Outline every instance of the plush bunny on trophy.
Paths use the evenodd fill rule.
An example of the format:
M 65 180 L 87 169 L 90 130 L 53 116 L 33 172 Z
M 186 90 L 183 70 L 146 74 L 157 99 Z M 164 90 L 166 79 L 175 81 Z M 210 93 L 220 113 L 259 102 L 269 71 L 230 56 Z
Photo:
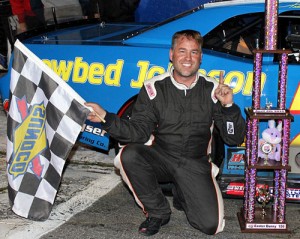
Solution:
M 275 124 L 275 120 L 270 120 L 269 119 L 268 124 L 269 127 L 262 132 L 262 137 L 263 138 L 259 139 L 258 146 L 258 157 L 265 159 L 265 163 L 267 163 L 268 158 L 269 159 L 277 161 L 280 161 L 280 157 L 281 145 L 280 143 L 282 138 L 282 122 L 280 122 L 277 126 L 276 128 Z

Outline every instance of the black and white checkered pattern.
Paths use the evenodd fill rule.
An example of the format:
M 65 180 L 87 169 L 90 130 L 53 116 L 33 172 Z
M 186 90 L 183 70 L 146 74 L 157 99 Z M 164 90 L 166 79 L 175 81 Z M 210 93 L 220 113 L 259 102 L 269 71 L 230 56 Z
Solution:
M 64 167 L 65 161 L 71 150 L 85 121 L 89 111 L 84 105 L 84 100 L 65 82 L 60 78 L 37 57 L 31 52 L 21 43 L 17 40 L 14 50 L 14 59 L 11 76 L 10 89 L 10 106 L 7 123 L 7 171 L 9 186 L 9 198 L 14 212 L 20 216 L 34 220 L 45 220 L 49 217 L 61 179 L 62 172 Z M 41 104 L 46 114 L 43 124 L 41 137 L 41 151 L 33 154 L 28 157 L 16 157 L 17 153 L 28 146 L 22 140 L 28 130 L 22 124 L 26 124 L 26 117 L 29 117 L 32 108 Z M 40 173 L 38 176 L 34 167 L 33 159 L 38 158 Z M 14 167 L 21 172 L 15 174 L 10 171 Z M 26 163 L 21 162 L 18 168 L 16 163 L 24 159 Z M 17 103 L 23 101 L 22 107 Z

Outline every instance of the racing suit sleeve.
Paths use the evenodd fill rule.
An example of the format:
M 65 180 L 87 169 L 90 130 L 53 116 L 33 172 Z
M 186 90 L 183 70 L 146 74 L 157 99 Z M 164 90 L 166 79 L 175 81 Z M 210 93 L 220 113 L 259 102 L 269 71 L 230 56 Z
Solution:
M 119 141 L 123 143 L 130 143 L 134 142 L 139 143 L 144 143 L 148 141 L 152 132 L 157 124 L 157 120 L 152 103 L 143 85 L 141 89 L 136 102 L 133 109 L 132 115 L 130 119 L 131 120 L 119 118 L 115 113 L 106 112 L 105 121 L 107 122 L 102 124 L 104 130 L 108 132 L 110 136 Z
M 217 102 L 214 107 L 214 123 L 219 130 L 222 138 L 226 144 L 231 145 L 237 145 L 241 144 L 244 140 L 246 129 L 245 119 L 242 117 L 240 109 L 236 104 L 234 104 L 230 107 L 223 107 L 220 102 Z

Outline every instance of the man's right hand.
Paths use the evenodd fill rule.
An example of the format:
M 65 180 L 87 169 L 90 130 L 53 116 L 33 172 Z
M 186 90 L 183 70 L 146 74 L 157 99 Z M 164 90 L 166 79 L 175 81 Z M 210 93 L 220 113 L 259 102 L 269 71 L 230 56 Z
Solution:
M 92 108 L 92 110 L 89 114 L 87 118 L 89 120 L 92 122 L 104 122 L 104 119 L 106 115 L 106 111 L 99 105 L 97 103 L 93 103 L 87 102 L 84 104 L 88 107 Z

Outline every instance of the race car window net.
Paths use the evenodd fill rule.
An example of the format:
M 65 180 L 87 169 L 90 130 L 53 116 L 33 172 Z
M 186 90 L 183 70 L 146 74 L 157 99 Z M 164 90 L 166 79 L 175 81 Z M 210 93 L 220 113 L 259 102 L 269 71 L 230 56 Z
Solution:
M 253 14 L 247 14 L 236 16 L 226 20 L 204 36 L 204 48 L 237 56 L 245 58 L 253 59 L 253 50 L 257 48 L 264 49 L 264 31 L 265 17 L 264 13 L 255 13 Z M 278 34 L 277 49 L 290 49 L 294 52 L 289 55 L 289 63 L 300 63 L 299 59 L 300 39 L 300 11 L 289 11 L 279 15 L 278 20 Z M 274 61 L 278 61 L 278 56 L 274 55 Z

